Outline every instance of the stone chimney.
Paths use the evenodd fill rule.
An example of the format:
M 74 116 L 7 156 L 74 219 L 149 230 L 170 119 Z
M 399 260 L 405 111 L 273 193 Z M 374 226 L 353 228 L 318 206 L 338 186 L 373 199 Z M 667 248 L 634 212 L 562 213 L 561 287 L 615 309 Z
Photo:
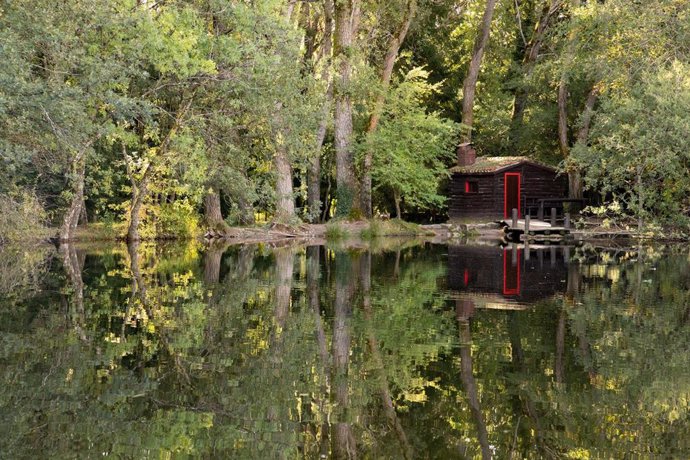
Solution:
M 476 150 L 473 148 L 471 143 L 463 143 L 458 146 L 456 151 L 457 155 L 457 162 L 459 166 L 469 166 L 474 164 L 476 160 Z

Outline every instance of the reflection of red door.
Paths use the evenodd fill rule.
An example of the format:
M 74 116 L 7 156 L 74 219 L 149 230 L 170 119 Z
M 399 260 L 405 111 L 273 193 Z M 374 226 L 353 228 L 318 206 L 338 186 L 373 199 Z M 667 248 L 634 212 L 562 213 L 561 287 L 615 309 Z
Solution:
M 518 209 L 518 217 L 521 217 L 520 200 L 520 195 L 521 173 L 505 173 L 504 178 L 504 218 L 512 218 L 512 209 Z
M 519 250 L 515 252 L 515 259 L 513 259 L 513 254 L 511 250 L 504 250 L 503 256 L 504 260 L 503 285 L 503 294 L 507 296 L 510 295 L 520 295 L 520 252 Z

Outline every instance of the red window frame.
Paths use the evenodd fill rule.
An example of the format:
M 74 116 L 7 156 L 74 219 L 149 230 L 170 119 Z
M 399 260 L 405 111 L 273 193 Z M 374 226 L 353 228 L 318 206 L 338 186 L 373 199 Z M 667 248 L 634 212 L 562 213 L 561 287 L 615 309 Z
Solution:
M 504 218 L 508 218 L 512 217 L 509 212 L 507 208 L 507 202 L 508 188 L 507 186 L 508 176 L 517 176 L 517 186 L 518 192 L 517 203 L 518 217 L 522 216 L 521 215 L 521 173 L 513 173 L 509 172 L 504 174 Z
M 478 182 L 476 181 L 466 180 L 465 183 L 465 187 L 464 189 L 466 194 L 477 194 L 478 192 Z M 471 188 L 471 184 L 474 184 L 476 188 L 474 191 Z

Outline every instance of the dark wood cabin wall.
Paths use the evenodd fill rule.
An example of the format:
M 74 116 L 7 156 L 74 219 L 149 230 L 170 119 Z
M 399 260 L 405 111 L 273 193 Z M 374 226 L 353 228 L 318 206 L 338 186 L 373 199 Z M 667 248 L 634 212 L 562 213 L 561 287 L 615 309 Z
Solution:
M 451 218 L 476 217 L 489 217 L 494 215 L 493 210 L 495 206 L 494 199 L 494 177 L 490 175 L 475 175 L 453 174 L 450 189 L 451 194 L 449 205 L 449 214 Z M 472 194 L 464 194 L 466 180 L 476 181 L 478 185 L 478 193 Z
M 527 199 L 540 198 L 567 197 L 567 175 L 558 175 L 552 171 L 527 164 L 522 164 L 491 175 L 468 175 L 455 173 L 452 177 L 450 190 L 449 215 L 451 219 L 470 217 L 503 218 L 504 212 L 504 175 L 508 172 L 521 172 L 521 206 L 523 210 Z M 464 194 L 465 180 L 474 180 L 478 182 L 479 189 L 477 194 Z
M 524 212 L 524 207 L 527 200 L 532 199 L 563 197 L 567 197 L 568 191 L 568 181 L 567 176 L 563 175 L 530 165 L 523 165 L 515 172 L 521 172 L 522 176 L 521 189 L 521 204 Z M 512 170 L 504 172 L 514 172 Z

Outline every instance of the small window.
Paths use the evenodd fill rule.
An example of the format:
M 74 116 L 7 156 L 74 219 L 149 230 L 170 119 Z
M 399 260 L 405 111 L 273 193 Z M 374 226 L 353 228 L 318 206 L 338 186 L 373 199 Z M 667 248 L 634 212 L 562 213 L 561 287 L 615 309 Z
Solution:
M 474 194 L 478 193 L 478 182 L 476 181 L 471 181 L 469 180 L 465 182 L 465 193 L 468 194 Z

